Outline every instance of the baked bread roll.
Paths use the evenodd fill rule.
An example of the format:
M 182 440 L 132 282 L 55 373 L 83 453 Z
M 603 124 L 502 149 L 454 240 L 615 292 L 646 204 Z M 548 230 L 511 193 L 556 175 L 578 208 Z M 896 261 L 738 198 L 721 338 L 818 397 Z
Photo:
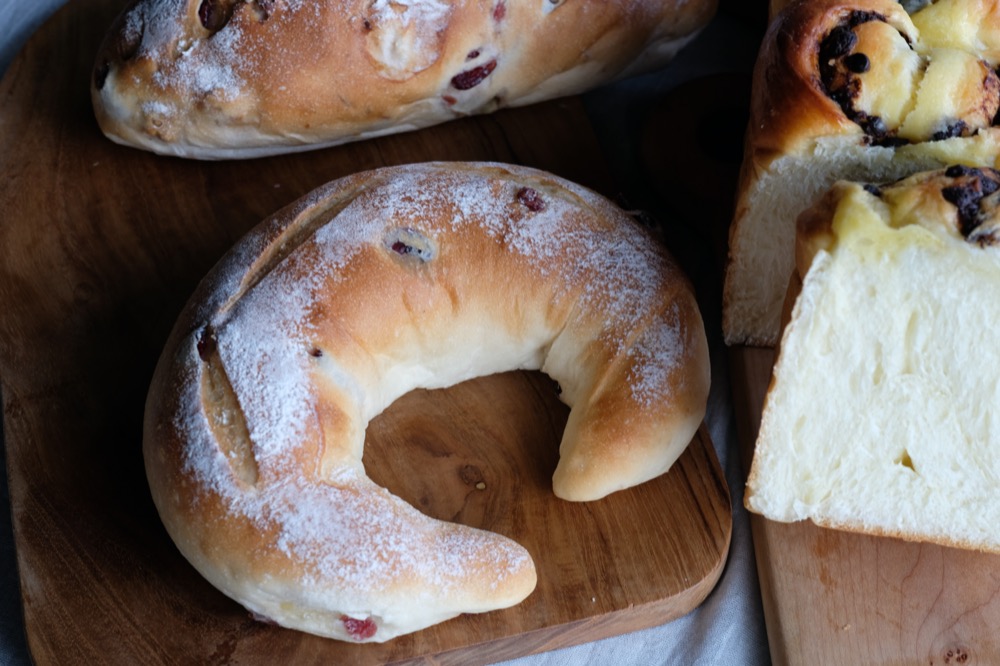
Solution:
M 993 306 L 1000 283 L 1000 172 L 953 165 L 946 170 L 922 173 L 883 187 L 840 182 L 798 220 L 795 278 L 789 291 L 790 310 L 765 404 L 745 497 L 746 507 L 778 522 L 808 519 L 822 526 L 1000 553 L 1000 455 L 1000 425 L 994 415 L 1000 399 L 1000 353 L 975 339 L 1000 321 L 1000 307 Z
M 882 182 L 953 164 L 994 167 L 1000 150 L 1000 130 L 993 125 L 1000 102 L 1000 82 L 994 70 L 1000 61 L 1000 7 L 995 0 L 941 0 L 910 15 L 892 0 L 807 0 L 790 3 L 773 21 L 764 39 L 754 73 L 750 117 L 736 207 L 730 233 L 729 259 L 725 278 L 723 325 L 728 344 L 773 345 L 779 337 L 781 305 L 793 264 L 796 215 L 837 179 Z
M 690 442 L 704 416 L 709 385 L 708 349 L 703 325 L 690 283 L 652 237 L 610 202 L 578 186 L 537 170 L 496 164 L 435 163 L 389 168 L 347 177 L 320 188 L 256 227 L 205 278 L 182 313 L 167 343 L 152 382 L 145 415 L 144 455 L 151 492 L 164 524 L 182 553 L 214 585 L 261 617 L 305 631 L 350 641 L 384 641 L 467 612 L 481 612 L 517 604 L 533 590 L 536 575 L 530 553 L 504 536 L 431 519 L 368 479 L 361 461 L 367 423 L 398 397 L 416 388 L 441 388 L 481 375 L 515 369 L 541 369 L 557 381 L 570 411 L 552 484 L 555 495 L 572 501 L 594 500 L 663 474 Z
M 203 159 L 244 158 L 316 148 L 435 124 L 455 118 L 577 93 L 621 77 L 654 68 L 670 60 L 713 17 L 718 0 L 315 0 L 136 0 L 117 18 L 96 58 L 92 87 L 93 106 L 101 129 L 114 141 L 164 154 Z

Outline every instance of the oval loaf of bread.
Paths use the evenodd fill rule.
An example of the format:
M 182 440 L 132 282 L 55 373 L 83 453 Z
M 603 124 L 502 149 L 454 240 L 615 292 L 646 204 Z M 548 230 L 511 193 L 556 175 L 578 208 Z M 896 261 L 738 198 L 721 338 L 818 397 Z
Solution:
M 995 414 L 1000 398 L 1000 353 L 980 337 L 1000 320 L 1000 306 L 993 307 L 1000 280 L 1000 172 L 954 165 L 945 170 L 924 172 L 885 186 L 840 182 L 799 218 L 795 277 L 789 289 L 786 326 L 765 403 L 745 498 L 747 508 L 778 521 L 810 520 L 823 526 L 1000 553 L 1000 423 Z
M 994 70 L 1000 65 L 1000 4 L 995 0 L 940 0 L 910 15 L 894 0 L 795 0 L 776 16 L 764 39 L 754 73 L 750 116 L 736 208 L 730 232 L 729 260 L 725 279 L 723 325 L 727 343 L 773 345 L 779 337 L 782 301 L 793 265 L 794 227 L 797 214 L 838 179 L 881 182 L 952 164 L 994 167 L 1000 154 L 1000 128 L 994 126 L 1000 102 L 1000 80 Z
M 516 369 L 540 369 L 560 383 L 562 400 L 571 406 L 553 479 L 554 494 L 569 500 L 593 500 L 663 474 L 687 446 L 703 419 L 709 385 L 708 349 L 702 319 L 689 282 L 653 237 L 617 207 L 590 191 L 538 170 L 496 164 L 434 163 L 388 168 L 351 176 L 322 187 L 254 228 L 206 277 L 181 315 L 160 359 L 147 401 L 143 447 L 148 479 L 161 519 L 182 553 L 215 586 L 257 614 L 285 626 L 350 641 L 384 641 L 466 612 L 481 612 L 517 604 L 533 590 L 537 578 L 526 549 L 499 535 L 429 518 L 368 479 L 362 461 L 366 425 L 397 398 L 413 389 L 445 387 L 481 375 Z
M 114 141 L 165 154 L 207 159 L 242 158 L 315 148 L 429 125 L 460 117 L 577 93 L 611 80 L 659 66 L 671 59 L 715 14 L 716 0 L 136 0 L 118 17 L 97 56 L 92 85 L 93 106 L 102 131 Z

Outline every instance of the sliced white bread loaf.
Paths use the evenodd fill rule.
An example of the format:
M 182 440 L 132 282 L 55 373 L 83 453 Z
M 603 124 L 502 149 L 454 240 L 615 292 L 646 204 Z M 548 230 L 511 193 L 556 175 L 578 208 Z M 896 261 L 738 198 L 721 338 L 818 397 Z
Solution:
M 947 170 L 918 174 L 885 188 L 840 182 L 798 219 L 796 270 L 788 293 L 785 328 L 767 397 L 746 492 L 746 507 L 778 522 L 808 519 L 822 526 L 989 551 L 1000 551 L 1000 412 L 1000 350 L 984 335 L 1000 322 L 1000 172 L 953 166 Z
M 796 216 L 837 179 L 885 182 L 952 164 L 994 167 L 1000 154 L 1000 128 L 993 126 L 1000 103 L 1000 80 L 994 70 L 1000 62 L 1000 0 L 940 0 L 911 15 L 893 0 L 797 0 L 784 7 L 765 35 L 755 71 L 745 155 L 732 227 L 724 297 L 723 328 L 728 344 L 774 345 L 779 339 L 782 298 L 793 266 L 794 225 Z

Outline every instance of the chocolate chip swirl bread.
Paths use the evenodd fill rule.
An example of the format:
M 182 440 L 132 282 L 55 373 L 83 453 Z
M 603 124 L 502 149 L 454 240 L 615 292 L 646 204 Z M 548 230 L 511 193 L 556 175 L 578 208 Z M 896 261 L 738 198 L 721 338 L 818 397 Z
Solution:
M 797 214 L 837 179 L 885 181 L 952 164 L 994 167 L 1000 150 L 1000 129 L 995 125 L 1000 99 L 1000 81 L 995 70 L 1000 62 L 1000 2 L 983 0 L 941 0 L 909 14 L 901 4 L 887 0 L 818 0 L 790 2 L 774 19 L 764 39 L 754 73 L 751 114 L 730 243 L 724 293 L 724 334 L 729 344 L 773 345 L 779 338 L 782 300 L 793 265 L 794 224 Z
M 105 134 L 115 141 L 160 153 L 206 159 L 243 158 L 315 148 L 431 125 L 459 117 L 574 94 L 612 80 L 663 65 L 713 17 L 718 0 L 347 0 L 134 0 L 112 26 L 96 58 L 91 92 L 97 120 Z
M 917 174 L 885 186 L 840 182 L 798 218 L 794 276 L 788 292 L 785 328 L 764 409 L 746 494 L 746 507 L 778 522 L 809 519 L 822 526 L 1000 553 L 1000 506 L 995 499 L 1000 489 L 1000 427 L 993 414 L 1000 398 L 1000 353 L 988 344 L 968 344 L 978 332 L 990 331 L 1000 317 L 1000 306 L 994 306 L 1000 281 L 1000 172 L 961 166 Z

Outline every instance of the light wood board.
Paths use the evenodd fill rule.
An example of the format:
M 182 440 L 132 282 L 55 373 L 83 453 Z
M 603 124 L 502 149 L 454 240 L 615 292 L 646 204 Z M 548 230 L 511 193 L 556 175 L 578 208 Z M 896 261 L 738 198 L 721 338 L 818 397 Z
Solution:
M 809 522 L 785 524 L 752 515 L 751 522 L 769 641 L 775 665 L 843 665 L 983 665 L 1000 663 L 1000 556 L 820 528 Z M 744 468 L 748 469 L 775 353 L 771 349 L 739 347 L 731 350 L 731 369 L 738 429 L 744 455 Z

